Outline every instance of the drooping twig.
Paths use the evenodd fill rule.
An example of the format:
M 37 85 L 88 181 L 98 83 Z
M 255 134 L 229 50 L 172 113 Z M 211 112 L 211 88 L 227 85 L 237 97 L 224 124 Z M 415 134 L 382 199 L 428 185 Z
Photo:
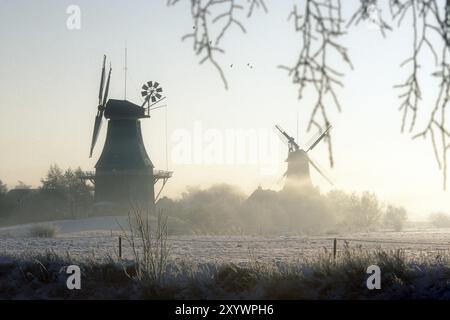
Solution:
M 360 5 L 356 11 L 352 15 L 347 24 L 347 28 L 353 25 L 357 26 L 362 21 L 368 21 L 379 29 L 384 38 L 386 35 L 386 31 L 391 31 L 392 27 L 386 22 L 382 15 L 382 11 L 379 4 L 378 0 L 360 0 Z
M 444 47 L 441 58 L 441 64 L 440 71 L 434 73 L 434 76 L 440 78 L 440 87 L 437 99 L 429 117 L 429 119 L 424 130 L 413 136 L 414 139 L 420 137 L 426 138 L 429 134 L 435 157 L 439 167 L 443 172 L 443 187 L 445 191 L 447 187 L 447 177 L 448 173 L 447 162 L 447 153 L 450 148 L 450 131 L 446 126 L 446 117 L 445 119 L 446 108 L 448 105 L 450 97 L 449 95 L 450 91 L 450 64 L 448 60 L 448 48 Z
M 425 48 L 429 50 L 439 69 L 432 74 L 439 80 L 439 92 L 435 100 L 435 104 L 429 111 L 421 112 L 429 119 L 424 129 L 413 136 L 414 139 L 419 137 L 430 138 L 434 154 L 439 167 L 443 173 L 443 187 L 445 191 L 447 187 L 447 153 L 449 149 L 448 141 L 449 135 L 448 125 L 445 120 L 445 113 L 450 97 L 450 68 L 448 58 L 450 47 L 449 35 L 450 1 L 446 1 L 444 8 L 440 7 L 437 0 L 391 0 L 391 11 L 394 19 L 400 24 L 406 15 L 411 14 L 413 37 L 413 52 L 411 57 L 404 62 L 401 66 L 412 65 L 411 72 L 406 82 L 394 87 L 405 90 L 398 96 L 401 100 L 400 109 L 403 113 L 401 130 L 403 131 L 409 121 L 409 132 L 413 132 L 420 106 L 421 90 L 419 79 L 420 62 Z M 443 41 L 437 45 L 432 45 L 431 39 L 434 35 Z M 442 47 L 442 53 L 438 55 L 435 48 Z M 408 113 L 412 114 L 409 118 Z
M 193 49 L 197 56 L 201 56 L 200 65 L 208 61 L 215 67 L 219 74 L 225 88 L 228 89 L 228 83 L 221 65 L 216 61 L 216 54 L 226 52 L 219 45 L 231 27 L 235 26 L 244 33 L 247 33 L 244 25 L 237 17 L 239 13 L 247 11 L 247 17 L 251 17 L 255 9 L 261 8 L 268 11 L 263 0 L 247 0 L 245 4 L 240 4 L 235 0 L 209 0 L 205 1 L 199 0 L 191 0 L 191 14 L 194 22 L 193 31 L 183 36 L 182 40 L 192 39 Z M 180 0 L 168 0 L 167 5 L 174 5 L 180 2 Z
M 299 99 L 302 99 L 306 88 L 312 88 L 315 94 L 315 102 L 311 111 L 307 129 L 308 132 L 313 126 L 321 130 L 324 126 L 328 126 L 330 122 L 327 112 L 326 100 L 327 96 L 340 112 L 341 106 L 337 97 L 336 88 L 344 86 L 341 80 L 343 74 L 330 65 L 328 55 L 337 53 L 343 61 L 352 68 L 352 64 L 347 53 L 347 49 L 338 42 L 339 38 L 345 34 L 341 12 L 341 5 L 340 0 L 306 0 L 301 13 L 295 5 L 289 17 L 294 20 L 295 30 L 300 34 L 302 47 L 296 63 L 292 66 L 279 66 L 287 71 L 293 82 L 298 86 Z M 327 138 L 330 166 L 334 164 L 330 134 Z

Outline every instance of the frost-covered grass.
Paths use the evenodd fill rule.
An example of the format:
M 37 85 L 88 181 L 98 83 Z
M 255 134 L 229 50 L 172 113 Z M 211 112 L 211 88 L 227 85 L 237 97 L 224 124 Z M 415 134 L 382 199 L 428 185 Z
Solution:
M 273 262 L 261 261 L 250 253 L 248 262 L 239 264 L 222 262 L 195 262 L 184 260 L 172 260 L 167 264 L 160 282 L 156 283 L 145 277 L 137 277 L 133 261 L 120 261 L 114 258 L 95 259 L 91 257 L 80 260 L 68 256 L 53 253 L 12 255 L 0 257 L 0 298 L 53 299 L 67 298 L 72 299 L 84 298 L 95 299 L 154 299 L 158 298 L 175 299 L 450 299 L 450 256 L 446 254 L 431 254 L 411 257 L 400 250 L 390 251 L 344 247 L 335 261 L 328 250 L 322 250 L 313 257 L 302 260 Z M 68 290 L 65 283 L 68 276 L 65 272 L 67 265 L 76 264 L 80 266 L 82 274 L 81 290 Z M 381 290 L 370 290 L 366 289 L 367 267 L 374 264 L 381 268 Z
M 264 236 L 260 235 L 221 236 L 213 235 L 173 235 L 162 237 L 164 246 L 150 240 L 157 236 L 146 237 L 147 231 L 136 233 L 134 245 L 125 236 L 134 237 L 132 232 L 122 230 L 118 225 L 126 226 L 126 222 L 114 216 L 84 220 L 51 222 L 60 231 L 53 237 L 30 237 L 28 232 L 35 224 L 4 228 L 0 229 L 0 298 L 51 299 L 55 298 L 124 299 L 166 298 L 171 299 L 240 299 L 450 299 L 450 257 L 448 251 L 450 240 L 450 230 L 410 230 L 402 232 L 362 232 L 353 234 Z M 82 289 L 70 291 L 66 287 L 66 267 L 73 264 L 80 265 L 82 272 Z M 380 266 L 382 274 L 381 283 L 382 289 L 369 291 L 366 287 L 367 267 L 373 264 Z M 152 254 L 161 252 L 166 246 L 170 249 L 161 264 L 162 268 L 154 267 Z M 349 245 L 343 240 L 338 241 L 336 261 L 332 257 L 333 237 L 348 239 Z M 117 259 L 119 234 L 122 238 L 122 249 L 123 261 Z M 144 247 L 157 249 L 145 252 Z

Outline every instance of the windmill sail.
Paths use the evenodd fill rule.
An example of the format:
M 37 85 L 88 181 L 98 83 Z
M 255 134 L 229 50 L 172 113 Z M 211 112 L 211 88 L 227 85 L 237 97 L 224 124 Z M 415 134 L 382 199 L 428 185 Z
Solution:
M 332 126 L 331 125 L 327 125 L 329 126 L 324 130 L 324 132 L 320 134 L 320 136 L 316 139 L 315 140 L 306 151 L 307 152 L 313 149 L 328 133 L 330 129 L 331 131 Z
M 281 135 L 285 138 L 287 143 L 288 143 L 289 151 L 299 150 L 300 149 L 299 145 L 295 142 L 295 139 L 287 134 L 286 131 L 281 128 L 281 126 L 277 125 L 275 127 Z
M 111 65 L 110 67 L 108 77 L 106 85 L 105 92 L 103 100 L 102 109 L 102 115 L 104 110 L 104 109 L 106 105 L 107 100 L 109 91 L 110 81 L 112 69 Z
M 104 55 L 103 60 L 103 64 L 101 76 L 98 99 L 99 99 L 98 105 L 101 105 L 102 101 L 103 90 L 104 84 L 105 75 L 105 71 L 106 55 Z
M 99 96 L 99 102 L 97 114 L 95 118 L 94 128 L 93 132 L 89 157 L 92 157 L 93 150 L 95 146 L 100 130 L 103 118 L 103 114 L 107 100 L 109 89 L 111 74 L 112 70 L 111 65 L 109 72 L 105 90 L 104 94 L 103 96 L 103 92 L 105 73 L 105 68 L 106 56 L 104 56 L 100 85 Z
M 330 178 L 324 173 L 323 169 L 318 166 L 320 165 L 318 165 L 313 161 L 309 155 L 308 156 L 308 160 L 309 162 L 317 171 L 330 185 L 334 186 L 334 184 Z

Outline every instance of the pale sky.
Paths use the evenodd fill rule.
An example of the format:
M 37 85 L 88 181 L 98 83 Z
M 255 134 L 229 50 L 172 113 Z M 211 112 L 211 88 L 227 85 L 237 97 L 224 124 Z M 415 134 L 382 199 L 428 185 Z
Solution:
M 230 183 L 249 193 L 259 185 L 274 189 L 280 188 L 287 150 L 272 128 L 277 123 L 296 136 L 296 113 L 300 109 L 300 145 L 315 132 L 305 133 L 307 117 L 313 104 L 312 100 L 297 101 L 297 89 L 284 71 L 277 68 L 278 64 L 294 64 L 299 51 L 299 39 L 287 17 L 293 1 L 266 1 L 269 12 L 258 11 L 250 20 L 243 19 L 248 34 L 243 34 L 233 27 L 222 42 L 227 54 L 218 57 L 231 87 L 226 91 L 215 69 L 208 63 L 200 66 L 189 41 L 181 42 L 181 37 L 192 30 L 189 1 L 183 1 L 175 7 L 165 7 L 166 1 L 24 1 L 0 0 L 0 179 L 12 189 L 19 180 L 37 187 L 51 163 L 56 163 L 63 168 L 80 166 L 83 170 L 92 170 L 103 146 L 106 129 L 105 122 L 92 159 L 88 155 L 96 107 L 102 57 L 105 53 L 113 68 L 109 98 L 122 99 L 124 94 L 124 47 L 128 46 L 128 78 L 127 99 L 140 105 L 140 86 L 148 80 L 158 80 L 164 88 L 168 107 L 154 112 L 151 119 L 141 121 L 146 149 L 157 169 L 166 169 L 166 148 L 165 119 L 167 114 L 168 165 L 175 173 L 162 194 L 176 198 L 189 186 L 207 186 L 217 183 Z M 420 219 L 437 210 L 450 211 L 449 191 L 442 191 L 442 179 L 429 142 L 420 140 L 411 141 L 409 134 L 400 134 L 399 92 L 393 89 L 393 85 L 404 82 L 409 70 L 399 68 L 399 64 L 411 54 L 411 28 L 403 27 L 389 33 L 385 40 L 377 30 L 363 24 L 351 28 L 345 39 L 355 70 L 351 70 L 337 61 L 339 70 L 345 72 L 344 89 L 338 91 L 343 111 L 339 115 L 331 105 L 335 167 L 329 169 L 325 144 L 320 145 L 311 153 L 315 160 L 329 172 L 337 188 L 350 192 L 373 191 L 383 201 L 405 206 L 414 218 Z M 243 130 L 256 132 L 259 140 L 253 155 L 240 161 L 230 155 L 226 136 Z M 81 8 L 81 30 L 68 30 L 66 9 L 71 4 Z M 424 90 L 423 109 L 431 105 L 437 84 L 425 76 L 422 82 Z M 191 136 L 191 155 L 180 159 L 179 150 L 188 147 L 182 134 Z M 314 172 L 312 181 L 325 193 L 331 186 Z M 224 161 L 217 163 L 207 157 L 211 148 L 223 156 Z M 422 65 L 426 76 L 435 71 L 431 61 Z M 422 112 L 417 128 L 427 120 Z

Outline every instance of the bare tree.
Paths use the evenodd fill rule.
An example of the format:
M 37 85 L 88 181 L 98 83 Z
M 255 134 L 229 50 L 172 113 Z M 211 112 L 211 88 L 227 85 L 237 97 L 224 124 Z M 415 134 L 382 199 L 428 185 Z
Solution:
M 410 73 L 404 82 L 394 86 L 399 92 L 401 119 L 401 132 L 408 131 L 414 139 L 421 137 L 430 140 L 436 160 L 443 177 L 443 189 L 447 189 L 448 161 L 447 157 L 450 146 L 450 130 L 445 111 L 450 99 L 450 63 L 449 59 L 450 49 L 450 0 L 389 0 L 390 18 L 383 17 L 380 2 L 376 0 L 360 0 L 352 15 L 348 18 L 342 16 L 342 4 L 340 0 L 304 0 L 295 2 L 289 17 L 294 21 L 295 31 L 300 35 L 299 39 L 302 45 L 296 63 L 291 66 L 279 66 L 287 71 L 293 82 L 298 87 L 299 99 L 303 98 L 304 90 L 309 89 L 315 93 L 315 102 L 311 109 L 307 131 L 314 127 L 321 128 L 329 124 L 328 111 L 332 105 L 341 111 L 336 89 L 343 86 L 342 79 L 344 75 L 341 70 L 337 70 L 330 64 L 330 56 L 337 53 L 343 63 L 353 68 L 347 50 L 339 41 L 351 26 L 356 26 L 362 21 L 370 21 L 378 26 L 383 36 L 393 29 L 388 22 L 400 26 L 408 15 L 411 19 L 411 29 L 413 34 L 412 53 L 400 66 L 410 68 Z M 248 10 L 247 17 L 251 17 L 255 8 L 267 9 L 263 0 L 191 0 L 191 12 L 194 23 L 193 31 L 182 38 L 192 39 L 194 51 L 201 56 L 200 64 L 209 60 L 218 71 L 225 87 L 229 86 L 222 68 L 216 59 L 215 54 L 226 52 L 219 45 L 221 40 L 232 26 L 236 26 L 246 33 L 243 23 L 236 18 L 236 11 Z M 430 73 L 439 80 L 439 90 L 432 107 L 424 108 L 421 103 L 422 95 L 420 68 L 424 53 L 427 49 L 433 57 L 437 69 Z M 429 120 L 423 129 L 416 130 L 417 119 L 419 115 Z M 331 139 L 329 134 L 327 140 L 329 152 L 330 167 L 334 164 Z M 219 30 L 213 34 L 211 26 L 217 23 L 224 23 Z M 167 5 L 174 5 L 181 0 L 169 0 Z M 345 1 L 346 6 L 351 1 Z

